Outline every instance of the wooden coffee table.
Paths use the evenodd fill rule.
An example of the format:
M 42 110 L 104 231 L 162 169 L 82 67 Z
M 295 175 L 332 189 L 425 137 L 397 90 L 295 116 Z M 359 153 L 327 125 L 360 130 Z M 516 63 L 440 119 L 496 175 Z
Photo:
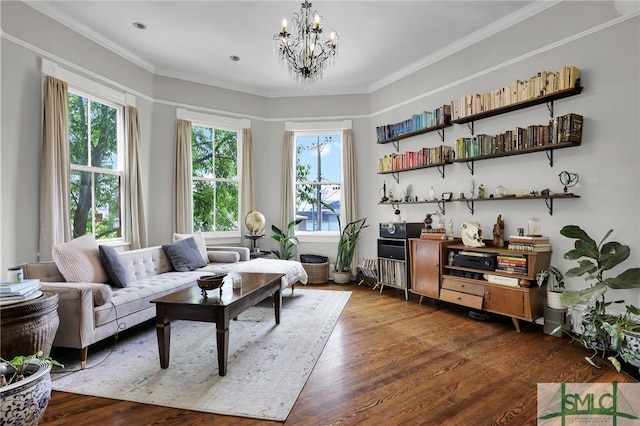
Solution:
M 167 368 L 169 364 L 170 344 L 170 319 L 177 319 L 216 323 L 216 336 L 218 357 L 219 375 L 226 376 L 229 341 L 229 328 L 230 320 L 237 317 L 241 313 L 268 297 L 272 295 L 275 314 L 275 323 L 280 324 L 281 300 L 281 278 L 284 274 L 264 273 L 239 273 L 242 277 L 242 287 L 237 289 L 232 288 L 231 282 L 223 284 L 222 294 L 219 289 L 207 291 L 208 298 L 202 297 L 201 290 L 195 282 L 193 286 L 159 298 L 150 302 L 156 304 L 156 326 L 160 363 L 161 368 Z

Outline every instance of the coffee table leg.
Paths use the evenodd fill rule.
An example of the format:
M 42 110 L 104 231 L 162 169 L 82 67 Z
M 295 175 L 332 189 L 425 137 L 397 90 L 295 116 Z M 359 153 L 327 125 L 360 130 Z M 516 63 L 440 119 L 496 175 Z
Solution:
M 229 319 L 226 311 L 222 318 L 220 321 L 216 321 L 216 330 L 217 350 L 218 354 L 219 376 L 225 376 L 227 371 L 227 364 L 229 340 Z
M 273 302 L 275 314 L 275 320 L 276 324 L 280 324 L 280 315 L 281 311 L 282 299 L 281 291 L 277 290 L 273 295 Z
M 170 345 L 170 335 L 171 327 L 169 321 L 165 321 L 160 323 L 158 321 L 156 324 L 157 337 L 160 362 L 160 366 L 164 369 L 168 367 L 169 363 Z

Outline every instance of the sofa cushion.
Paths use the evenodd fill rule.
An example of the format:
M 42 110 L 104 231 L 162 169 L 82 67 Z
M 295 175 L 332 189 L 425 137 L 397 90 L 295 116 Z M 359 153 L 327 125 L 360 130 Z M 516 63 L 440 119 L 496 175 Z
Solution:
M 129 280 L 127 268 L 119 254 L 113 247 L 104 245 L 99 245 L 100 260 L 109 279 L 109 283 L 113 286 L 122 288 L 127 287 Z
M 205 263 L 208 263 L 209 261 L 206 244 L 204 237 L 200 231 L 190 234 L 183 234 L 173 233 L 173 240 L 174 242 L 185 239 L 193 237 L 195 241 L 198 248 L 199 252 L 203 259 Z
M 205 262 L 200 253 L 193 237 L 190 237 L 185 239 L 179 240 L 173 243 L 163 245 L 162 247 L 166 255 L 169 259 L 173 267 L 176 271 L 183 272 L 189 271 L 206 266 L 207 263 Z
M 113 295 L 113 292 L 110 286 L 105 284 L 92 284 L 94 306 L 101 306 L 105 304 L 110 302 Z
M 240 261 L 240 254 L 235 251 L 225 251 L 219 250 L 221 251 L 214 251 L 208 252 L 208 258 L 209 262 L 218 263 L 234 263 Z
M 107 283 L 108 279 L 100 260 L 98 245 L 93 234 L 86 234 L 71 241 L 54 246 L 52 250 L 52 257 L 67 282 Z

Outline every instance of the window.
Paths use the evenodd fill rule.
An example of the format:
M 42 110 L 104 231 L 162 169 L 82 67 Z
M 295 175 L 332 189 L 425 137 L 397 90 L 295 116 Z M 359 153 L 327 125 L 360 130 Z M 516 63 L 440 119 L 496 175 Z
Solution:
M 337 216 L 321 204 L 325 203 L 330 206 L 340 215 L 341 208 L 341 168 L 342 132 L 312 133 L 295 132 L 296 162 L 296 218 L 304 218 L 296 230 L 314 232 L 338 231 Z
M 194 230 L 219 233 L 232 232 L 239 233 L 239 190 L 240 186 L 239 169 L 239 131 L 200 124 L 192 124 L 192 160 L 193 182 L 193 216 Z
M 89 233 L 94 234 L 97 240 L 123 239 L 123 224 L 124 174 L 123 140 L 124 130 L 124 106 L 115 104 L 85 95 L 70 88 L 68 98 L 69 131 L 71 175 L 71 218 L 72 234 L 74 238 Z

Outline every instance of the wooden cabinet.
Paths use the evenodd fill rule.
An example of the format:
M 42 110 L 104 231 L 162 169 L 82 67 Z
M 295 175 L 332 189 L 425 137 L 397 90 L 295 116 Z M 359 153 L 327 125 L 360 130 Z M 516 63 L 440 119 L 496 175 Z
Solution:
M 440 294 L 440 281 L 443 270 L 443 265 L 441 261 L 443 258 L 443 246 L 459 242 L 458 240 L 446 241 L 412 238 L 409 239 L 410 259 L 411 292 L 420 295 L 420 303 L 422 303 L 425 296 L 438 299 Z
M 443 266 L 439 299 L 448 302 L 476 309 L 511 317 L 516 330 L 520 331 L 519 320 L 532 322 L 543 315 L 543 308 L 546 302 L 546 291 L 544 287 L 538 287 L 535 281 L 537 272 L 548 267 L 550 260 L 550 252 L 526 252 L 494 247 L 473 248 L 458 244 L 451 244 L 442 246 L 441 259 L 450 259 L 449 252 L 458 253 L 462 251 L 480 253 L 495 253 L 499 256 L 511 256 L 525 259 L 526 267 L 521 273 L 494 270 L 487 270 L 478 268 L 448 264 Z M 487 274 L 492 275 L 492 279 L 496 281 L 503 280 L 512 284 L 505 284 L 487 281 Z

